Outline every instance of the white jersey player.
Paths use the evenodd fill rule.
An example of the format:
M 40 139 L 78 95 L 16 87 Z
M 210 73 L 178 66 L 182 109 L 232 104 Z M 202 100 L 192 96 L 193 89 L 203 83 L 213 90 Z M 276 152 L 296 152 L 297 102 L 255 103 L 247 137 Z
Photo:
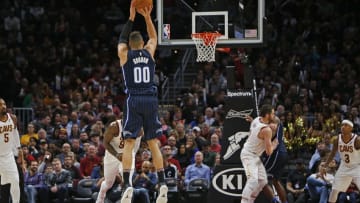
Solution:
M 18 131 L 16 125 L 16 117 L 7 113 L 6 108 L 7 110 L 6 104 L 4 100 L 0 98 L 0 159 L 0 167 L 1 185 L 10 183 L 10 192 L 12 199 L 12 203 L 19 203 L 20 199 L 20 195 L 19 178 L 17 166 L 15 161 L 14 156 L 17 155 L 17 150 L 20 146 L 20 140 Z
M 340 153 L 341 160 L 340 165 L 335 175 L 334 183 L 333 183 L 331 192 L 329 196 L 329 203 L 335 203 L 337 199 L 339 192 L 345 192 L 353 181 L 359 189 L 360 187 L 360 137 L 352 132 L 353 128 L 353 123 L 349 120 L 343 120 L 341 124 L 341 134 L 333 139 L 333 148 L 326 162 L 325 167 L 331 162 L 335 155 L 337 151 Z
M 259 156 L 265 151 L 269 156 L 277 146 L 278 142 L 276 138 L 273 142 L 271 141 L 272 135 L 272 131 L 269 125 L 269 123 L 273 120 L 275 116 L 273 107 L 270 105 L 263 105 L 260 110 L 260 117 L 255 118 L 251 123 L 250 128 L 250 134 L 242 149 L 241 154 L 241 161 L 246 173 L 247 179 L 245 186 L 242 193 L 242 198 L 241 203 L 250 203 L 254 202 L 259 193 L 267 183 L 267 177 L 265 168 Z
M 115 181 L 117 175 L 122 174 L 122 157 L 124 145 L 124 141 L 121 134 L 122 132 L 122 120 L 117 120 L 112 122 L 106 130 L 104 134 L 104 138 L 103 143 L 106 150 L 104 158 L 104 180 L 101 185 L 99 193 L 97 198 L 96 203 L 103 203 L 107 192 L 113 185 Z M 140 147 L 141 141 L 141 135 L 136 138 L 135 146 L 133 152 L 133 158 Z M 135 164 L 133 160 L 132 169 L 134 169 Z

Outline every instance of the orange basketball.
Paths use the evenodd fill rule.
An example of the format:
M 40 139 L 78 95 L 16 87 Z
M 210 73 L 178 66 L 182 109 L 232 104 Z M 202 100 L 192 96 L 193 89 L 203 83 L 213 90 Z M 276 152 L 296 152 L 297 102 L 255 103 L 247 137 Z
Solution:
M 134 5 L 137 10 L 140 9 L 153 5 L 153 0 L 134 0 Z

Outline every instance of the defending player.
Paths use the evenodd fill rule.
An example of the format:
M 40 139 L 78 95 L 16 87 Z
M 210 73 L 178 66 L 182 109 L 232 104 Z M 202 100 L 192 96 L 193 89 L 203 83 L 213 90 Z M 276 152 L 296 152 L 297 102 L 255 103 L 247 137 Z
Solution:
M 115 181 L 117 175 L 123 171 L 122 162 L 123 151 L 124 145 L 124 141 L 121 135 L 122 131 L 122 120 L 117 120 L 112 122 L 106 130 L 104 134 L 104 138 L 103 143 L 106 149 L 104 159 L 104 180 L 101 185 L 99 193 L 97 198 L 96 203 L 103 203 L 107 192 L 113 185 Z M 141 131 L 139 136 L 136 138 L 135 145 L 133 152 L 134 157 L 139 148 L 141 143 L 141 137 L 144 131 Z M 132 176 L 133 169 L 130 174 L 130 178 Z M 134 161 L 133 163 L 132 170 L 134 167 Z
M 242 195 L 241 203 L 253 203 L 260 192 L 267 183 L 267 178 L 266 171 L 260 157 L 265 150 L 267 155 L 271 155 L 274 149 L 277 147 L 278 143 L 277 139 L 271 142 L 272 135 L 272 131 L 269 125 L 274 119 L 274 108 L 270 105 L 263 105 L 260 110 L 260 117 L 255 118 L 251 123 L 250 128 L 250 133 L 249 137 L 245 143 L 241 152 L 241 160 L 247 176 L 247 179 Z
M 17 151 L 20 147 L 20 143 L 19 134 L 16 125 L 16 117 L 7 113 L 7 107 L 4 99 L 0 98 L 0 159 L 0 167 L 1 185 L 10 183 L 10 192 L 13 203 L 20 203 L 20 196 L 19 177 L 18 170 L 14 156 L 17 155 Z M 23 156 L 20 153 L 19 156 Z
M 120 35 L 118 47 L 118 55 L 120 59 L 120 64 L 122 68 L 127 97 L 125 105 L 124 116 L 124 130 L 123 135 L 125 139 L 125 144 L 123 158 L 123 166 L 124 192 L 121 199 L 121 203 L 130 203 L 133 195 L 133 189 L 129 183 L 129 174 L 131 167 L 133 158 L 132 153 L 134 147 L 135 139 L 139 131 L 143 127 L 145 136 L 144 137 L 152 153 L 154 166 L 157 170 L 158 180 L 160 185 L 159 192 L 156 203 L 167 203 L 167 193 L 168 189 L 165 183 L 164 179 L 163 158 L 156 138 L 162 134 L 161 125 L 158 116 L 158 106 L 157 89 L 154 82 L 155 68 L 154 56 L 157 44 L 157 36 L 155 28 L 150 15 L 153 7 L 146 7 L 137 11 L 144 17 L 147 29 L 149 39 L 145 45 L 141 34 L 137 31 L 131 32 L 136 12 L 132 1 L 130 9 L 130 14 L 129 19 L 125 25 Z
M 353 181 L 359 189 L 360 187 L 360 137 L 352 132 L 353 128 L 353 123 L 349 120 L 343 120 L 341 124 L 341 134 L 333 139 L 333 148 L 325 164 L 326 168 L 333 159 L 337 151 L 339 151 L 341 159 L 340 165 L 335 175 L 334 183 L 333 183 L 331 192 L 329 196 L 329 203 L 335 203 L 337 199 L 339 192 L 345 192 Z

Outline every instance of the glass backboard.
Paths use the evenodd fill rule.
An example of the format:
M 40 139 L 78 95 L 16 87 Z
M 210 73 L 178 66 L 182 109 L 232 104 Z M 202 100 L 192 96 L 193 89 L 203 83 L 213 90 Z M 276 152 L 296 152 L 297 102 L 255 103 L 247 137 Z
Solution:
M 217 47 L 232 47 L 248 45 L 258 45 L 263 43 L 263 27 L 264 9 L 265 5 L 264 0 L 157 0 L 156 4 L 157 8 L 158 32 L 158 42 L 159 46 L 169 46 L 173 47 L 186 46 L 195 46 L 191 38 L 191 33 L 206 32 L 218 32 L 222 34 L 217 44 Z

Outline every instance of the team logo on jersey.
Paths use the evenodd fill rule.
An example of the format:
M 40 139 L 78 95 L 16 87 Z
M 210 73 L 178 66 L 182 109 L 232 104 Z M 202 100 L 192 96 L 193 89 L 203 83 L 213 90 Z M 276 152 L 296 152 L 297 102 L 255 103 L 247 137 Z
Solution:
M 229 196 L 240 197 L 242 196 L 242 192 L 244 185 L 246 181 L 246 177 L 245 172 L 243 168 L 232 168 L 221 171 L 215 175 L 212 181 L 212 186 L 213 184 L 214 189 L 221 193 Z
M 241 111 L 237 111 L 232 109 L 230 109 L 227 114 L 225 118 L 227 119 L 238 118 L 246 119 L 246 117 L 252 114 L 253 110 L 254 109 L 249 109 Z
M 250 135 L 250 132 L 241 132 L 239 131 L 233 135 L 229 137 L 228 136 L 229 145 L 223 158 L 225 160 L 229 159 L 231 156 L 239 150 L 240 150 L 242 145 L 240 143 L 246 138 Z

